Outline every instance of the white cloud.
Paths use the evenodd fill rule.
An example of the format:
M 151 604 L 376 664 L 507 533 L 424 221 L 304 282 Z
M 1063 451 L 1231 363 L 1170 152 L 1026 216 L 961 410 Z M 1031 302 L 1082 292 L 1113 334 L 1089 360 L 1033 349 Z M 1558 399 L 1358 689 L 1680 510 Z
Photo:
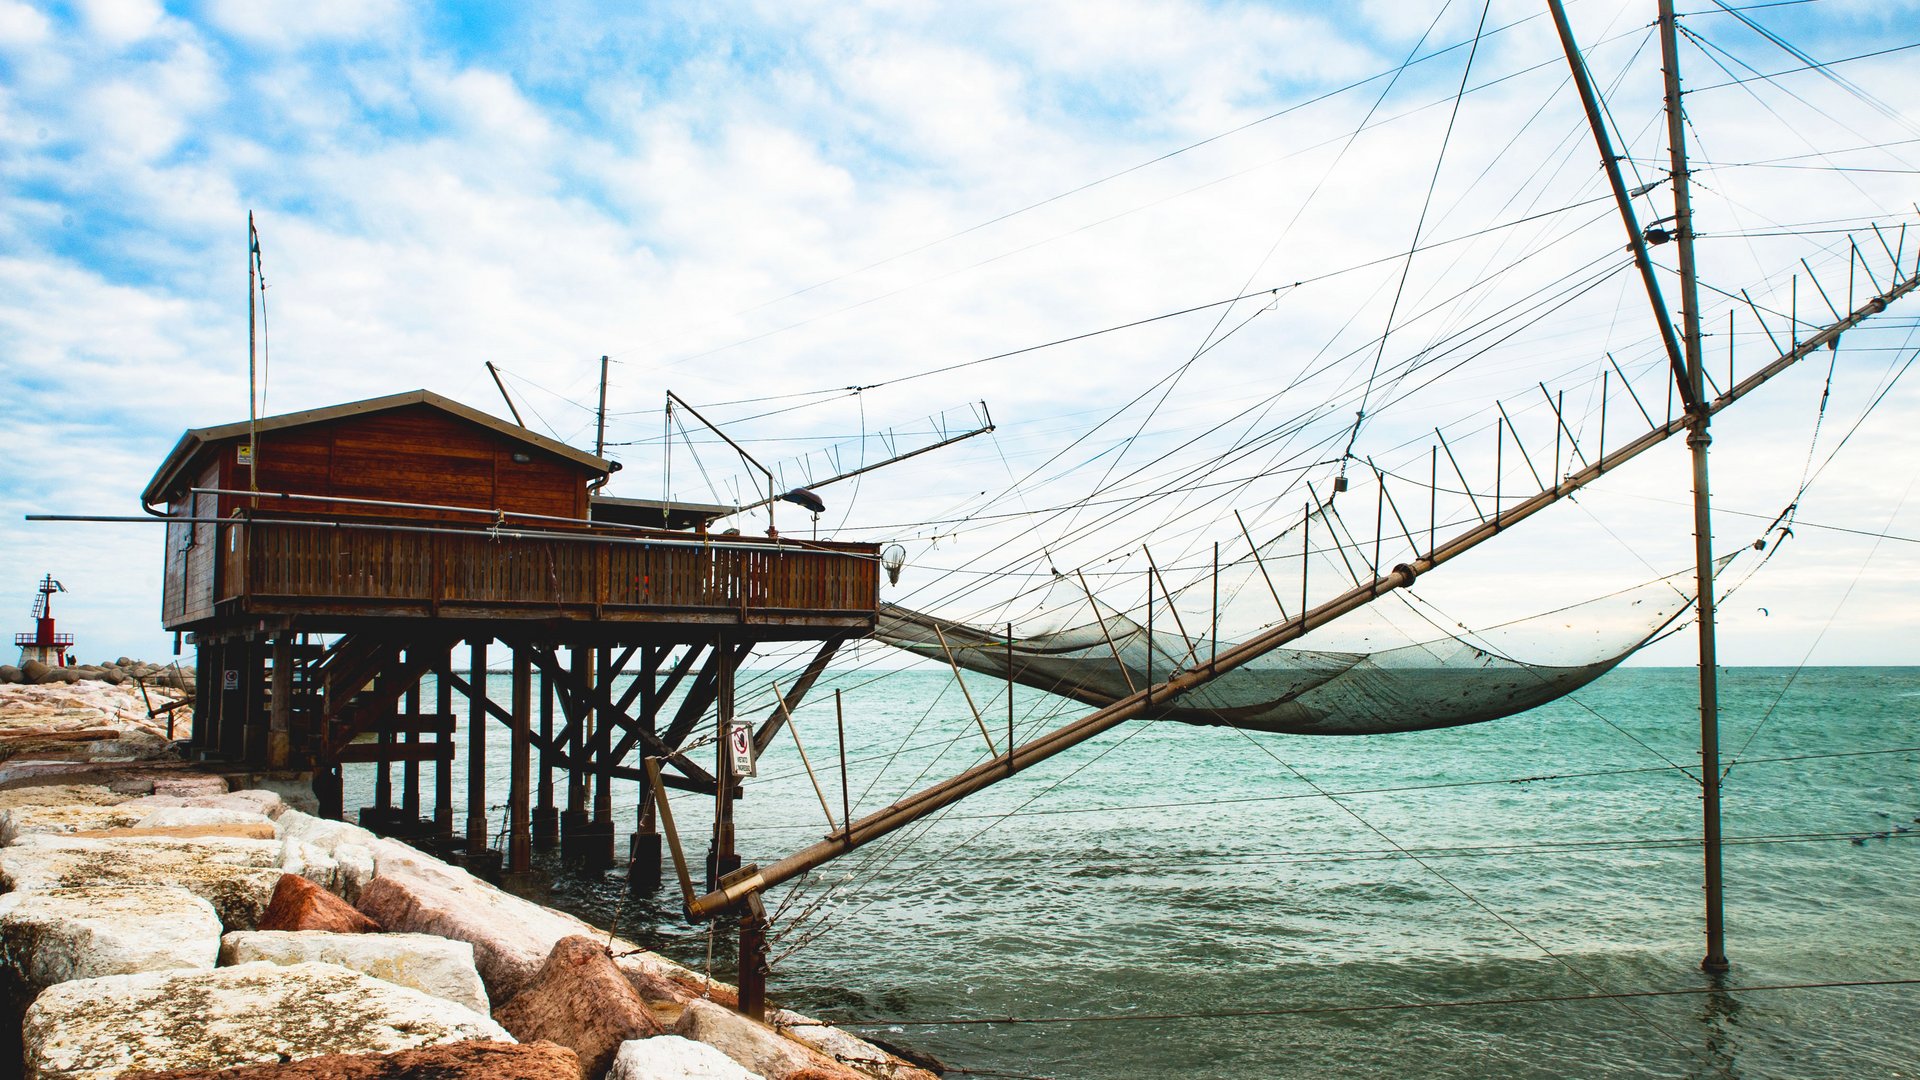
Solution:
M 361 40 L 391 31 L 403 21 L 404 10 L 393 0 L 332 0 L 326 3 L 310 3 L 299 0 L 212 0 L 205 9 L 210 24 L 249 41 L 281 47 L 295 47 L 314 42 L 333 40 Z
M 49 417 L 0 426 L 0 444 L 51 470 L 80 456 L 101 466 L 59 493 L 60 509 L 123 508 L 182 427 L 230 420 L 245 404 L 244 211 L 259 210 L 271 291 L 272 409 L 293 409 L 422 386 L 495 407 L 481 360 L 504 363 L 518 395 L 562 436 L 582 438 L 598 355 L 615 355 L 613 398 L 623 494 L 657 493 L 660 389 L 711 402 L 865 383 L 1036 344 L 1265 285 L 1363 267 L 1290 294 L 1206 356 L 1123 454 L 1145 408 L 1098 432 L 1089 426 L 1194 353 L 1217 310 L 740 423 L 770 458 L 987 397 L 1002 431 L 835 493 L 827 520 L 912 537 L 921 566 L 1039 545 L 1094 567 L 1152 525 L 1174 561 L 1238 530 L 1203 484 L 1077 540 L 1061 521 L 1014 516 L 1084 498 L 1112 461 L 1120 477 L 1325 365 L 1267 406 L 1265 425 L 1357 392 L 1396 285 L 1464 52 L 1409 73 L 1352 149 L 1341 150 L 1383 82 L 1055 201 L 1051 197 L 1397 62 L 1419 27 L 1362 37 L 1305 6 L 1066 4 L 989 8 L 882 4 L 650 20 L 642 33 L 607 19 L 593 45 L 507 32 L 496 46 L 434 40 L 384 5 L 302 10 L 230 6 L 150 24 L 137 61 L 102 55 L 107 45 L 21 7 L 0 8 L 0 35 L 41 35 L 32 71 L 0 95 L 1 234 L 15 256 L 0 268 L 0 386 Z M 1425 235 L 1455 238 L 1599 190 L 1579 111 L 1558 90 L 1564 69 L 1553 65 L 1467 100 Z M 1621 277 L 1417 398 L 1382 411 L 1361 449 L 1385 457 L 1424 453 L 1423 431 L 1593 364 L 1610 348 L 1630 370 L 1659 370 L 1639 295 Z M 1615 257 L 1619 228 L 1602 207 L 1424 253 L 1412 266 L 1388 362 L 1462 331 L 1584 260 Z M 1805 218 L 1806 175 L 1703 176 L 1720 195 L 1701 196 L 1717 224 Z M 1769 507 L 1803 443 L 1775 436 L 1778 453 L 1727 452 L 1728 509 Z M 1555 543 L 1623 578 L 1645 569 L 1576 521 L 1541 542 L 1543 582 L 1584 588 Z M 1719 156 L 1750 155 L 1774 121 L 1727 93 L 1692 103 Z M 1649 562 L 1687 558 L 1685 530 L 1629 502 L 1618 510 Z M 1746 285 L 1793 244 L 1756 238 L 1715 247 L 1715 281 Z M 1487 44 L 1475 65 L 1500 75 L 1553 54 L 1539 21 Z M 100 539 L 128 596 L 152 587 L 152 538 Z M 1870 481 L 1824 511 L 1837 524 L 1872 519 L 1893 496 Z M 1266 468 L 1284 480 L 1300 445 L 1278 443 L 1208 474 L 1213 480 Z M 26 571 L 60 554 L 51 534 L 6 526 L 0 534 Z M 1853 213 L 1892 197 L 1863 173 L 1864 194 L 1823 186 L 1821 214 Z M 1805 385 L 1754 411 L 1804 440 Z M 1828 585 L 1783 554 L 1770 572 L 1813 597 Z M 1461 283 L 1535 249 L 1531 263 L 1455 301 Z M 156 652 L 148 604 L 115 652 Z M 1059 452 L 1066 455 L 1015 496 L 978 502 Z M 1642 131 L 1650 97 L 1622 93 L 1615 114 Z M 673 476 L 683 495 L 708 494 L 682 447 Z M 1779 622 L 1747 630 L 1771 658 L 1790 640 Z M 290 51 L 303 44 L 352 39 L 346 55 Z M 220 41 L 221 32 L 277 47 L 263 57 Z M 1552 444 L 1537 404 L 1515 421 Z M 1258 524 L 1282 513 L 1252 496 L 1241 504 Z M 1626 38 L 1598 56 L 1623 65 L 1637 43 Z M 1875 71 L 1877 92 L 1897 97 L 1898 75 Z M 724 452 L 703 450 L 709 470 L 730 475 Z
M 158 30 L 165 14 L 157 0 L 87 0 L 81 6 L 86 24 L 103 43 L 113 47 L 121 47 L 146 38 Z
M 50 22 L 44 14 L 29 5 L 12 0 L 0 0 L 0 47 L 9 50 L 23 50 L 40 45 L 48 39 L 50 32 Z

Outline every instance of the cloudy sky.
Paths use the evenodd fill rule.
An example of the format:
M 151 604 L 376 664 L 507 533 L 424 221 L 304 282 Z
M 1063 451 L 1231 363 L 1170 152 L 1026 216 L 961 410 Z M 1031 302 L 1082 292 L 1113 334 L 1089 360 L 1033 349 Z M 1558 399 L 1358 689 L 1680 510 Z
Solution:
M 663 390 L 693 401 L 794 482 L 914 444 L 990 408 L 995 434 L 824 492 L 823 534 L 903 542 L 911 553 L 902 599 L 984 619 L 1017 615 L 1021 582 L 1073 566 L 1101 581 L 1139 580 L 1142 544 L 1189 578 L 1218 544 L 1241 544 L 1236 508 L 1263 539 L 1343 469 L 1425 475 L 1436 425 L 1457 441 L 1475 489 L 1491 488 L 1499 401 L 1534 454 L 1551 457 L 1555 425 L 1537 383 L 1564 397 L 1583 453 L 1597 449 L 1601 371 L 1613 356 L 1651 414 L 1665 408 L 1661 353 L 1550 24 L 1533 3 L 927 3 L 558 5 L 0 0 L 0 602 L 24 630 L 34 581 L 49 570 L 74 590 L 61 610 L 86 659 L 168 651 L 158 625 L 161 536 L 149 526 L 24 524 L 24 513 L 138 513 L 137 493 L 181 431 L 247 415 L 247 214 L 258 220 L 266 274 L 267 414 L 423 387 L 504 414 L 483 362 L 497 363 L 534 429 L 590 446 L 599 356 L 611 357 L 609 453 L 627 465 L 612 493 L 734 502 L 752 479 L 704 432 L 664 437 Z M 1738 295 L 1745 288 L 1781 335 L 1794 299 L 1807 328 L 1847 303 L 1851 229 L 1861 246 L 1855 300 L 1887 282 L 1902 223 L 1907 271 L 1920 249 L 1913 166 L 1920 151 L 1920 5 L 1895 1 L 1731 5 L 1683 2 L 1710 354 L 1744 376 L 1774 353 Z M 1894 376 L 1912 355 L 1915 299 L 1715 422 L 1722 547 L 1751 541 L 1813 473 L 1792 540 L 1726 606 L 1728 663 L 1914 663 L 1920 589 L 1917 394 Z M 1512 618 L 1687 566 L 1685 454 L 1661 451 L 1533 530 L 1462 562 L 1438 609 Z M 1652 4 L 1571 3 L 1636 186 L 1664 176 Z M 1632 437 L 1637 405 L 1608 374 L 1607 445 Z M 1375 498 L 1360 484 L 1348 523 L 1370 532 Z M 1671 212 L 1657 188 L 1637 201 L 1643 222 Z M 1507 494 L 1525 473 L 1508 448 L 1501 467 Z M 1645 657 L 1685 663 L 1684 640 Z M 791 509 L 782 530 L 814 527 Z

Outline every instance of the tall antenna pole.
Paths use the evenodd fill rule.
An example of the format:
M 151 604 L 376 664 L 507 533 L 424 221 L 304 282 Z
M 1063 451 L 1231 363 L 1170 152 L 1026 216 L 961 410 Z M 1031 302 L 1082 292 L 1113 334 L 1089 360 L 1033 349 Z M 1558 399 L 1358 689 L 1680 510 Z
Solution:
M 249 330 L 249 422 L 247 451 L 250 489 L 257 491 L 257 444 L 256 313 L 256 269 L 259 265 L 259 242 L 253 214 L 249 211 L 248 224 Z
M 600 373 L 595 448 L 595 457 L 604 456 L 607 403 L 608 372 L 609 358 L 604 354 L 600 359 Z
M 1682 305 L 1682 329 L 1690 400 L 1688 445 L 1692 460 L 1698 620 L 1700 749 L 1703 796 L 1706 955 L 1701 964 L 1704 971 L 1717 974 L 1729 970 L 1724 943 L 1717 692 L 1717 660 L 1708 460 L 1710 412 L 1705 403 L 1705 387 L 1683 111 L 1678 64 L 1676 20 L 1672 0 L 1658 0 Z
M 594 456 L 604 458 L 609 358 L 604 354 L 600 359 L 600 372 L 595 444 Z M 603 477 L 592 486 L 594 491 L 602 490 L 610 479 L 610 474 Z

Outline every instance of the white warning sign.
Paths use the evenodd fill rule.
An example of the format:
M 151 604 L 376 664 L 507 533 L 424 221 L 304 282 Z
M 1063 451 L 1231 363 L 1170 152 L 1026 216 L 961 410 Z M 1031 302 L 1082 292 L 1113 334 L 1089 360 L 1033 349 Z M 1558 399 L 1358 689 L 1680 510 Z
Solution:
M 730 769 L 735 777 L 754 777 L 756 772 L 753 750 L 753 731 L 751 722 L 737 721 L 730 723 L 728 733 L 728 745 Z

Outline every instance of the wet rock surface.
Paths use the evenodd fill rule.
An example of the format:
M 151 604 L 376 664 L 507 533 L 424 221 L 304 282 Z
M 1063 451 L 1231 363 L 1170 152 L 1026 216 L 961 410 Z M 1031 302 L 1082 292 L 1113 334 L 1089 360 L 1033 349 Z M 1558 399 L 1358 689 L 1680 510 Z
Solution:
M 136 1070 L 217 1069 L 256 1063 L 280 1063 L 329 1054 L 382 1053 L 474 1039 L 513 1041 L 496 1023 L 472 1010 L 335 965 L 253 963 L 205 972 L 162 972 L 69 981 L 46 989 L 27 1011 L 22 1033 L 27 1074 L 41 1080 L 103 1080 Z
M 475 966 L 471 946 L 428 934 L 334 933 L 318 931 L 239 931 L 223 935 L 218 950 L 221 965 L 235 965 L 257 961 L 286 965 L 315 961 L 336 964 L 385 981 L 412 988 L 486 1015 L 490 1006 Z
M 623 1042 L 663 1034 L 664 1028 L 614 964 L 601 941 L 575 935 L 559 940 L 536 975 L 519 994 L 494 1009 L 494 1018 L 519 1040 L 547 1039 L 570 1047 L 579 1055 L 582 1080 L 592 1080 L 604 1074 Z

